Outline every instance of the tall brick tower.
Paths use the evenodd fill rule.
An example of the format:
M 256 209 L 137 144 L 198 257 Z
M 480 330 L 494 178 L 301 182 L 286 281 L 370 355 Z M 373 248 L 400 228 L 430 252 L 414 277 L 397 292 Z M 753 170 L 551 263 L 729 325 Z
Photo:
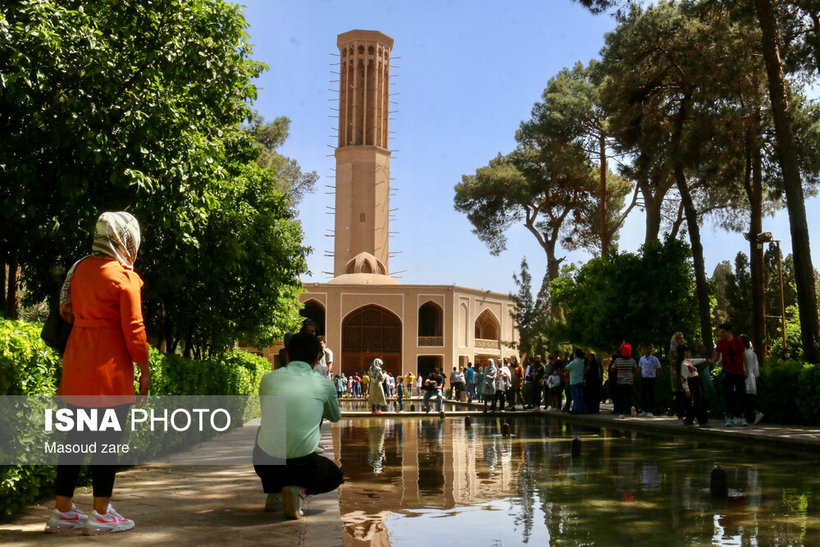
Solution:
M 379 31 L 353 30 L 339 35 L 337 40 L 340 56 L 339 134 L 336 151 L 334 276 L 357 273 L 380 274 L 388 274 L 389 244 L 389 180 L 391 152 L 388 148 L 389 83 L 390 55 L 394 40 Z

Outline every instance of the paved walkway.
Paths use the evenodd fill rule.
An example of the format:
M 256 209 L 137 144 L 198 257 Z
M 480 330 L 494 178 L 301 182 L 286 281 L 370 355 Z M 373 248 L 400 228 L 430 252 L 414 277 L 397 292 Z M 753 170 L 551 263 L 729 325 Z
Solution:
M 342 538 L 338 491 L 309 498 L 304 508 L 305 517 L 296 521 L 286 520 L 282 513 L 263 513 L 265 498 L 259 479 L 250 465 L 218 466 L 195 465 L 204 452 L 201 445 L 176 455 L 161 465 L 140 466 L 118 474 L 113 503 L 125 516 L 136 521 L 136 527 L 132 531 L 106 536 L 88 537 L 75 533 L 67 536 L 44 534 L 44 525 L 54 504 L 53 497 L 45 499 L 21 513 L 15 523 L 0 525 L 0 543 L 14 545 L 29 545 L 46 543 L 75 544 L 89 542 L 115 542 L 126 545 L 220 545 L 228 543 L 245 545 L 258 544 L 297 546 L 341 546 Z M 231 432 L 231 446 L 245 447 L 236 451 L 237 462 L 243 461 L 253 448 L 258 422 L 249 423 Z M 81 509 L 89 511 L 92 499 L 89 487 L 78 489 L 74 500 Z M 322 430 L 326 456 L 332 458 L 331 424 L 325 423 Z

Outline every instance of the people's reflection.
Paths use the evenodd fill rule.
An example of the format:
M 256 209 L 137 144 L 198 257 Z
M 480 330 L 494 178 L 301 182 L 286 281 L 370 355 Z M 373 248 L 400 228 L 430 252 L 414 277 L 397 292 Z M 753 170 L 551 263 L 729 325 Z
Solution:
M 642 462 L 640 475 L 641 489 L 644 492 L 658 493 L 661 488 L 662 477 L 657 464 L 655 460 Z
M 385 454 L 384 444 L 385 432 L 385 425 L 383 420 L 373 420 L 368 427 L 368 455 L 367 459 L 369 467 L 372 469 L 374 474 L 381 474 L 384 468 Z
M 420 420 L 420 442 L 418 454 L 418 484 L 421 494 L 438 494 L 444 492 L 444 453 L 443 438 L 444 420 L 435 419 L 433 420 Z

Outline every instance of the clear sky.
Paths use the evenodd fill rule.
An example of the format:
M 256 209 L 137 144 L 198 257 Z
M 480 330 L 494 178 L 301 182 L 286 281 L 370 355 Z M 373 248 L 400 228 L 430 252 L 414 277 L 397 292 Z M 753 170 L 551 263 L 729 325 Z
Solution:
M 512 273 L 517 272 L 523 255 L 528 259 L 537 288 L 546 266 L 543 252 L 523 226 L 510 229 L 508 250 L 494 258 L 474 235 L 466 216 L 453 210 L 454 185 L 500 153 L 508 153 L 515 147 L 514 134 L 521 120 L 528 119 L 549 78 L 565 67 L 597 57 L 604 43 L 604 34 L 615 27 L 609 16 L 593 16 L 571 0 L 497 2 L 485 1 L 397 1 L 393 0 L 299 1 L 258 0 L 246 2 L 245 11 L 255 58 L 271 67 L 260 79 L 256 108 L 267 120 L 283 114 L 292 120 L 290 137 L 281 151 L 299 162 L 304 170 L 316 170 L 320 176 L 316 191 L 305 198 L 300 210 L 307 245 L 313 248 L 305 281 L 329 281 L 334 262 L 324 252 L 333 250 L 331 213 L 333 176 L 336 93 L 336 35 L 354 29 L 378 30 L 394 38 L 391 90 L 395 95 L 391 172 L 398 194 L 390 201 L 398 216 L 391 224 L 391 251 L 402 251 L 390 261 L 390 268 L 404 284 L 451 284 L 503 292 L 513 291 Z M 728 233 L 707 223 L 702 231 L 708 274 L 721 260 L 730 260 L 748 245 L 741 235 Z M 621 233 L 620 249 L 635 251 L 644 240 L 644 214 L 635 208 Z M 820 266 L 820 199 L 814 198 L 807 203 L 815 267 Z M 785 241 L 784 250 L 790 249 L 786 210 L 764 221 L 764 228 Z M 563 253 L 569 261 L 583 262 L 591 258 L 583 252 Z

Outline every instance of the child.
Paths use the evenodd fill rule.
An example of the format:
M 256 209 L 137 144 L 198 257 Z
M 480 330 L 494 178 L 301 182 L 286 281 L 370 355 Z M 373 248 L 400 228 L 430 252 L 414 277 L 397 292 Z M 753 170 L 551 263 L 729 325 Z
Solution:
M 555 366 L 547 380 L 547 386 L 549 390 L 550 398 L 550 406 L 549 410 L 560 410 L 561 402 L 561 376 L 559 368 Z

